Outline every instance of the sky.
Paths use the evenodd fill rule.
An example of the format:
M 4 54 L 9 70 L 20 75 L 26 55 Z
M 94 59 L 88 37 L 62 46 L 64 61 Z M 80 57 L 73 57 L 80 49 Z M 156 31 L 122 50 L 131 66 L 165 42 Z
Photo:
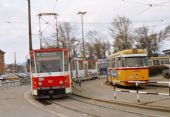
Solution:
M 39 41 L 38 30 L 39 30 L 37 14 L 47 12 L 54 12 L 59 14 L 58 19 L 59 22 L 70 22 L 77 25 L 79 32 L 81 28 L 80 21 L 80 16 L 76 14 L 80 11 L 84 11 L 88 12 L 84 15 L 84 31 L 85 35 L 89 30 L 95 30 L 101 32 L 106 35 L 111 39 L 108 29 L 113 18 L 117 16 L 125 16 L 131 20 L 134 27 L 149 26 L 152 31 L 155 32 L 159 31 L 163 29 L 170 24 L 170 13 L 169 15 L 170 7 L 170 0 L 31 0 L 32 24 L 33 49 L 39 48 Z M 16 59 L 17 63 L 23 63 L 27 60 L 29 50 L 28 47 L 28 22 L 27 4 L 28 4 L 27 0 L 0 0 L 0 49 L 5 52 L 5 63 L 7 64 L 14 63 L 14 52 L 16 52 Z M 165 41 L 161 49 L 162 50 L 166 49 L 170 49 L 170 41 Z M 81 33 L 77 36 L 81 37 Z

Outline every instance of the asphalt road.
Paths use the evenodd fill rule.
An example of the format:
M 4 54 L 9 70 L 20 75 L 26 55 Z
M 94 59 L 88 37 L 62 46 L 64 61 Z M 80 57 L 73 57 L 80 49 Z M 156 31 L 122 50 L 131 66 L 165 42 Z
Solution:
M 109 105 L 104 103 L 100 103 L 93 100 L 79 99 L 82 101 L 72 100 L 72 99 L 68 97 L 60 99 L 50 100 L 44 100 L 48 102 L 44 103 L 36 100 L 31 97 L 30 92 L 30 86 L 11 86 L 7 88 L 0 89 L 0 117 L 105 117 L 103 116 L 110 117 L 114 117 L 112 116 L 120 117 L 124 116 L 129 117 L 147 117 L 149 116 L 154 117 L 165 116 L 165 117 L 169 116 L 169 112 L 158 112 L 150 110 L 141 109 L 129 107 L 127 106 L 113 105 Z M 104 83 L 104 79 L 102 80 L 96 80 L 83 82 L 82 87 L 82 92 L 80 93 L 84 94 L 88 96 L 93 96 L 104 99 L 110 97 L 108 96 L 113 97 L 112 90 L 113 92 L 113 87 L 110 87 L 103 84 Z M 149 88 L 147 88 L 143 90 L 154 90 Z M 125 96 L 127 97 L 131 96 L 129 94 Z M 134 102 L 135 97 L 134 97 L 132 101 Z M 149 96 L 148 99 L 152 97 L 153 96 Z M 100 106 L 96 106 L 97 103 Z M 104 104 L 107 107 L 103 107 Z M 89 103 L 93 103 L 94 104 L 87 104 Z M 124 97 L 118 96 L 122 98 Z M 159 89 L 154 89 L 157 90 Z
M 27 101 L 24 96 L 25 92 L 27 92 L 30 87 L 31 86 L 17 86 L 15 87 L 11 87 L 3 89 L 0 90 L 0 117 L 57 117 L 57 116 L 43 110 L 34 106 Z

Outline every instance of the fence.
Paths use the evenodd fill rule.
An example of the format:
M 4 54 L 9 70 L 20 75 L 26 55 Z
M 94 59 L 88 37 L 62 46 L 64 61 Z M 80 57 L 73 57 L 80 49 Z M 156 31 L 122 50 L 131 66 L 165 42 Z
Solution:
M 139 94 L 148 94 L 157 95 L 170 96 L 170 82 L 158 81 L 153 82 L 151 81 L 152 82 L 138 81 L 115 81 L 113 82 L 114 90 L 114 96 L 115 100 L 117 98 L 116 93 L 117 92 L 123 92 L 136 93 L 137 101 L 140 102 L 140 99 Z M 140 84 L 144 84 L 142 83 L 146 83 L 159 84 L 168 84 L 167 87 L 169 90 L 169 92 L 168 93 L 164 93 L 150 92 L 139 91 L 139 88 Z M 118 83 L 119 82 L 123 82 L 134 83 L 136 87 L 136 91 L 128 90 L 116 90 L 116 83 Z
M 2 89 L 12 87 L 19 86 L 26 85 L 30 84 L 30 79 L 28 78 L 24 79 L 23 79 L 8 81 L 10 80 L 6 81 L 8 80 L 1 80 L 0 83 L 0 89 Z

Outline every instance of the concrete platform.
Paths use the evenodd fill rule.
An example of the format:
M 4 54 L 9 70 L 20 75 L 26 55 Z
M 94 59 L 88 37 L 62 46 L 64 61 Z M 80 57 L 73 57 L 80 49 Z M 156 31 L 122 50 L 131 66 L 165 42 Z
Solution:
M 106 79 L 96 79 L 98 80 L 94 80 L 86 81 L 82 82 L 81 90 L 82 91 L 73 89 L 73 93 L 79 95 L 86 97 L 89 97 L 94 99 L 101 100 L 108 102 L 120 104 L 124 105 L 135 106 L 143 108 L 153 109 L 157 110 L 166 111 L 170 112 L 170 96 L 166 96 L 147 94 L 139 94 L 140 100 L 140 102 L 137 101 L 137 97 L 135 93 L 121 92 L 116 92 L 117 99 L 114 99 L 114 91 L 112 86 L 109 86 L 105 84 Z M 150 81 L 169 81 L 169 79 L 166 79 L 159 76 L 155 76 L 150 78 Z M 154 88 L 154 87 L 150 89 L 150 87 L 146 87 L 148 88 L 143 88 L 139 90 L 142 91 L 144 90 L 150 92 L 148 91 L 152 91 L 155 89 L 156 92 L 158 90 Z M 164 92 L 164 93 L 168 93 L 168 87 Z M 121 89 L 123 88 L 120 88 L 116 87 L 116 90 Z

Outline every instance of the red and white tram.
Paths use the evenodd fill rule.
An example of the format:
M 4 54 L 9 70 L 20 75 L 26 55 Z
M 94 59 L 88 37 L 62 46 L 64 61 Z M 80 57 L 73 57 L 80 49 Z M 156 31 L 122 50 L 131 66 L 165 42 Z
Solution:
M 45 48 L 41 49 L 33 50 L 30 52 L 30 62 L 31 82 L 31 87 L 32 95 L 36 97 L 37 98 L 50 98 L 61 97 L 66 95 L 72 93 L 71 82 L 69 58 L 69 53 L 68 49 L 60 48 Z

